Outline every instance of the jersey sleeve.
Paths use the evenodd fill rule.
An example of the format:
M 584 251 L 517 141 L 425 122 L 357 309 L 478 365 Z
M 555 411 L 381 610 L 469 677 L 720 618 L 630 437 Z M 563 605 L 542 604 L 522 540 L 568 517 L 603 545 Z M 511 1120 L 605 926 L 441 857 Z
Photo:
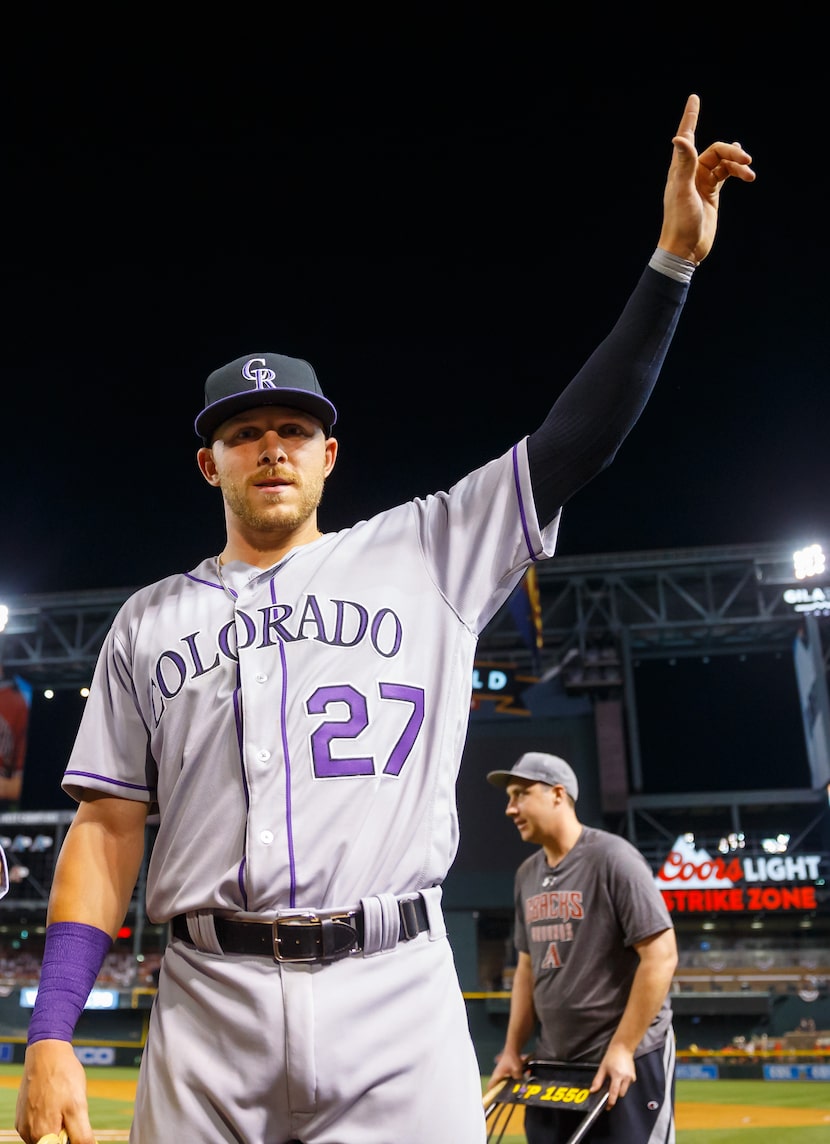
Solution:
M 62 781 L 62 789 L 76 801 L 81 801 L 84 791 L 94 791 L 153 804 L 156 790 L 156 770 L 149 748 L 149 731 L 137 703 L 132 680 L 132 668 L 129 650 L 129 616 L 136 606 L 133 598 L 122 608 L 105 640 L 98 658 L 90 691 L 72 751 Z
M 436 584 L 448 603 L 474 633 L 478 635 L 511 593 L 529 564 L 554 554 L 559 525 L 559 515 L 544 528 L 539 525 L 531 486 L 526 437 L 506 453 L 462 478 L 447 492 L 414 501 L 410 507 L 419 517 L 418 527 L 423 557 Z

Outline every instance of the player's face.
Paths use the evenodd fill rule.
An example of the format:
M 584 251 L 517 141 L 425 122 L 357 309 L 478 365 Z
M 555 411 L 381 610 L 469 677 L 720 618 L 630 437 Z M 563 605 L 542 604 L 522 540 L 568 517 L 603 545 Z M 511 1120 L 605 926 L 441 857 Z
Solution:
M 548 831 L 551 821 L 551 815 L 556 805 L 555 794 L 556 788 L 544 783 L 521 779 L 516 779 L 508 784 L 506 791 L 509 800 L 505 813 L 511 818 L 524 841 L 540 843 Z
M 261 533 L 284 533 L 299 529 L 313 517 L 321 499 L 326 477 L 333 467 L 337 449 L 336 440 L 326 437 L 319 421 L 311 415 L 298 410 L 275 406 L 249 410 L 223 423 L 218 430 L 210 448 L 199 450 L 199 464 L 208 481 L 221 488 L 228 513 L 243 530 Z

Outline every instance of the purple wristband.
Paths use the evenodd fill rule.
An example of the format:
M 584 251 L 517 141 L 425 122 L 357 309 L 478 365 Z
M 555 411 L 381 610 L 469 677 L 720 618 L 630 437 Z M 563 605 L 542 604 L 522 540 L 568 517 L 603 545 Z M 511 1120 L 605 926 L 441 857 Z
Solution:
M 46 1039 L 71 1041 L 78 1021 L 112 942 L 110 935 L 93 926 L 71 922 L 57 922 L 47 927 L 39 985 L 29 1026 L 27 1044 Z

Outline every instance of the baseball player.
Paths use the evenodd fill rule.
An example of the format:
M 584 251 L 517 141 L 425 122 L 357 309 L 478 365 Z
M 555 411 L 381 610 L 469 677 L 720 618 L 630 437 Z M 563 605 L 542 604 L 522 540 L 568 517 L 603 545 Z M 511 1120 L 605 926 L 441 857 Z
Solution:
M 51 895 L 40 986 L 31 1019 L 15 1127 L 28 1144 L 64 1125 L 73 1144 L 92 1144 L 83 1071 L 71 1043 L 77 1018 L 129 903 L 142 858 L 147 815 L 159 816 L 145 892 L 148 916 L 171 927 L 138 1080 L 131 1144 L 187 1139 L 252 1144 L 481 1144 L 486 1136 L 479 1072 L 441 907 L 441 886 L 459 845 L 454 788 L 467 730 L 476 639 L 532 563 L 554 553 L 562 504 L 611 461 L 654 387 L 697 265 L 712 248 L 720 190 L 730 174 L 752 182 L 751 157 L 737 144 L 715 143 L 698 155 L 694 142 L 700 100 L 691 95 L 673 143 L 659 244 L 615 326 L 536 430 L 444 491 L 400 505 L 335 534 L 320 531 L 317 504 L 337 461 L 336 411 L 308 362 L 269 352 L 250 353 L 210 373 L 197 422 L 199 469 L 223 499 L 227 543 L 192 570 L 144 587 L 123 605 L 104 643 L 62 787 L 80 804 L 58 859 Z
M 518 952 L 505 1045 L 491 1077 L 492 1086 L 503 1077 L 524 1077 L 524 1047 L 539 1024 L 534 1059 L 596 1065 L 590 1091 L 608 1088 L 607 1109 L 584 1138 L 618 1144 L 672 1144 L 675 1138 L 674 1111 L 675 1047 L 669 991 L 677 963 L 677 944 L 672 921 L 646 860 L 627 839 L 581 823 L 577 817 L 578 779 L 570 765 L 560 757 L 540 752 L 522 754 L 510 770 L 489 772 L 488 782 L 507 791 L 507 813 L 524 840 L 538 847 L 519 867 L 515 880 L 515 947 Z M 528 1144 L 565 1144 L 575 1131 L 574 1110 L 528 1105 L 524 1123 Z

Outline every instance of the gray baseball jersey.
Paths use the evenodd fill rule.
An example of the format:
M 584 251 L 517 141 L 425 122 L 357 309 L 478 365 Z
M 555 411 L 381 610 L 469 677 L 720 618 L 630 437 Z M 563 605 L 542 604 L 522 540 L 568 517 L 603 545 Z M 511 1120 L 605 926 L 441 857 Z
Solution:
M 556 867 L 550 867 L 541 848 L 519 866 L 515 881 L 516 923 L 514 940 L 517 949 L 530 955 L 534 977 L 534 1004 L 541 1028 L 537 1056 L 553 1060 L 599 1062 L 624 1010 L 639 959 L 632 945 L 672 927 L 672 921 L 644 856 L 625 839 L 602 830 L 585 826 L 577 843 Z M 664 1044 L 673 1017 L 668 997 L 634 1054 L 636 1058 Z
M 147 881 L 147 912 L 155 923 L 190 910 L 215 908 L 269 915 L 280 909 L 350 907 L 367 894 L 402 893 L 440 884 L 455 856 L 458 840 L 455 785 L 467 729 L 477 635 L 509 595 L 531 559 L 552 555 L 559 517 L 542 532 L 535 521 L 524 440 L 509 452 L 463 478 L 447 493 L 412 501 L 295 550 L 267 571 L 209 558 L 188 574 L 175 575 L 140 590 L 123 605 L 106 639 L 62 786 L 74 798 L 91 789 L 157 804 L 160 819 Z

